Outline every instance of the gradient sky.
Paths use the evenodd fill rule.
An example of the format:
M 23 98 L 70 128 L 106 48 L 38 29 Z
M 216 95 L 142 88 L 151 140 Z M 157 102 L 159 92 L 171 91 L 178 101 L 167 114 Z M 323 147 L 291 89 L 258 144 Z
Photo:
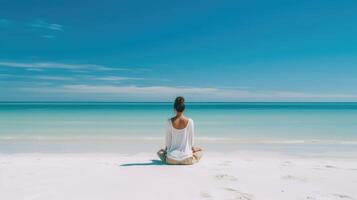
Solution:
M 184 95 L 188 101 L 357 101 L 357 0 L 328 0 L 274 1 L 237 0 L 231 1 L 140 1 L 136 0 L 124 1 L 113 0 L 109 1 L 68 1 L 0 0 L 0 101 L 170 101 L 177 95 Z

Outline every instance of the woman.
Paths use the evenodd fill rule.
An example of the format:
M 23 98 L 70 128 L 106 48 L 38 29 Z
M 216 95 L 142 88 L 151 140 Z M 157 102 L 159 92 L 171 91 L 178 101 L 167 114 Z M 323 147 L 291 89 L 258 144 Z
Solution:
M 202 156 L 202 149 L 193 147 L 194 143 L 194 124 L 192 119 L 188 118 L 183 115 L 185 108 L 184 97 L 176 97 L 174 104 L 174 110 L 176 115 L 167 121 L 166 130 L 166 135 L 165 139 L 166 143 L 164 149 L 159 150 L 158 155 L 161 160 L 169 164 L 175 164 L 190 165 L 198 162 Z

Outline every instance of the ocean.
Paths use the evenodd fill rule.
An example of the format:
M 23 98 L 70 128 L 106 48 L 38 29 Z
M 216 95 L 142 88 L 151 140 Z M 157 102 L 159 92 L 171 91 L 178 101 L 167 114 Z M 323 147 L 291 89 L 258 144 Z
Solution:
M 223 140 L 233 140 L 240 142 L 295 143 L 307 142 L 316 143 L 355 143 L 357 139 L 357 103 L 235 103 L 193 103 L 187 102 L 185 115 L 194 120 L 196 132 L 195 137 L 202 140 L 218 141 Z M 4 102 L 0 104 L 0 140 L 15 140 L 32 139 L 36 140 L 53 139 L 156 139 L 163 138 L 165 122 L 174 114 L 171 103 L 136 103 L 70 102 L 26 102 L 22 103 Z

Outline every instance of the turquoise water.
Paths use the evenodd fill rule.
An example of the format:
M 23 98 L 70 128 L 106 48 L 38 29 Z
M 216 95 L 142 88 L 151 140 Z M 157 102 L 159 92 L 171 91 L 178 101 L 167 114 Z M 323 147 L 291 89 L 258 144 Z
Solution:
M 277 141 L 291 141 L 322 141 L 353 142 L 357 141 L 357 103 L 187 103 L 187 110 L 186 115 L 194 119 L 196 128 L 196 137 L 203 139 L 211 140 L 234 139 L 238 140 Z M 0 139 L 9 139 L 80 138 L 161 138 L 164 133 L 164 124 L 166 119 L 173 115 L 172 103 L 0 103 Z

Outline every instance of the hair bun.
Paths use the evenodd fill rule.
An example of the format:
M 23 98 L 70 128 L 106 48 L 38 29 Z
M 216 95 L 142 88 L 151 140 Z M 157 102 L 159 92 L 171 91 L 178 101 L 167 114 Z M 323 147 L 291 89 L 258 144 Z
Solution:
M 175 102 L 179 104 L 183 104 L 185 100 L 184 101 L 184 97 L 180 96 L 176 98 Z
M 183 112 L 185 109 L 185 105 L 184 101 L 185 103 L 184 97 L 180 96 L 175 99 L 174 107 L 177 112 Z

